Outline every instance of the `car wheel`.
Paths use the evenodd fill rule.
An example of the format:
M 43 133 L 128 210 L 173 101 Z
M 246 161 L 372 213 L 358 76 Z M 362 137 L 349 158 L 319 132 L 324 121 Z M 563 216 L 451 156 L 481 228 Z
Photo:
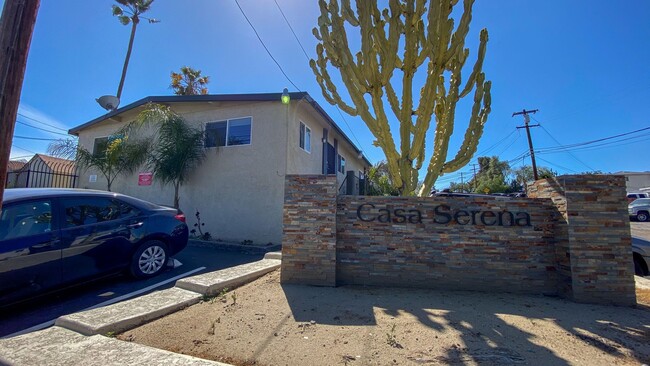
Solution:
M 144 243 L 137 249 L 132 258 L 130 269 L 131 275 L 136 278 L 147 278 L 152 277 L 160 273 L 164 268 L 167 261 L 167 250 L 166 245 L 161 241 L 155 240 L 151 240 Z
M 638 212 L 636 217 L 639 222 L 646 222 L 650 218 L 647 212 Z

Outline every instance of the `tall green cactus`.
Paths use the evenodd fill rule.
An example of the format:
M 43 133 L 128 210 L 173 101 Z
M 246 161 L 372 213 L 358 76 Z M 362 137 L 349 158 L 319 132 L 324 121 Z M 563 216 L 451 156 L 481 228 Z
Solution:
M 458 170 L 468 163 L 475 152 L 490 110 L 491 99 L 490 94 L 491 82 L 486 80 L 482 68 L 488 37 L 487 29 L 481 30 L 478 57 L 465 84 L 461 85 L 461 72 L 469 55 L 469 49 L 465 48 L 465 39 L 469 30 L 473 0 L 463 0 L 464 7 L 459 25 L 455 28 L 451 13 L 458 0 L 431 0 L 427 7 L 427 0 L 389 0 L 389 7 L 380 11 L 375 0 L 356 0 L 356 13 L 348 0 L 319 0 L 321 14 L 318 19 L 318 27 L 312 31 L 319 42 L 317 46 L 317 60 L 310 60 L 310 65 L 327 101 L 353 116 L 360 116 L 376 138 L 374 144 L 382 148 L 385 154 L 393 183 L 402 195 L 414 195 L 425 156 L 425 137 L 435 114 L 435 133 L 433 151 L 419 196 L 428 193 L 440 175 Z M 457 102 L 475 88 L 474 100 L 468 128 L 462 144 L 454 157 L 447 162 L 448 146 L 453 130 Z M 328 64 L 338 69 L 353 104 L 349 104 L 343 100 L 330 76 Z M 426 80 L 420 90 L 418 105 L 415 105 L 413 95 L 415 72 L 426 62 Z M 385 100 L 399 122 L 400 147 L 398 151 L 392 135 L 386 110 Z M 349 29 L 359 29 L 361 49 L 353 56 L 346 33 L 346 23 Z M 401 102 L 392 83 L 399 80 L 394 76 L 395 70 L 401 70 Z M 447 84 L 444 75 L 450 75 Z

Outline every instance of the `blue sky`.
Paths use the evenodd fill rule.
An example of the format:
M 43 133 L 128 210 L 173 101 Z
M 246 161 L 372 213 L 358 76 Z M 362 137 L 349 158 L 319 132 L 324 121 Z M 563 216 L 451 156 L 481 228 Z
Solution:
M 492 81 L 492 110 L 476 155 L 497 155 L 515 168 L 531 161 L 523 156 L 528 149 L 524 130 L 516 129 L 524 120 L 510 116 L 521 109 L 539 109 L 532 122 L 543 126 L 531 130 L 540 166 L 547 166 L 563 174 L 595 170 L 607 172 L 626 171 L 647 171 L 650 130 L 599 143 L 566 149 L 544 150 L 560 145 L 572 145 L 650 127 L 647 106 L 650 99 L 650 2 L 643 0 L 627 1 L 620 4 L 603 0 L 567 1 L 477 0 L 473 12 L 473 22 L 466 42 L 470 50 L 469 67 L 475 59 L 480 28 L 488 28 L 490 35 L 484 69 L 488 79 Z M 106 112 L 94 101 L 98 96 L 116 93 L 131 27 L 122 25 L 110 14 L 113 1 L 45 0 L 41 3 L 29 55 L 11 157 L 28 157 L 34 153 L 45 152 L 49 141 L 20 138 L 57 138 L 66 129 L 94 119 Z M 281 92 L 284 87 L 297 92 L 264 50 L 234 0 L 155 0 L 148 15 L 162 21 L 156 24 L 140 23 L 123 92 L 121 106 L 150 95 L 170 95 L 169 74 L 184 65 L 200 69 L 212 78 L 209 88 L 211 94 Z M 372 163 L 384 159 L 381 150 L 372 146 L 373 137 L 360 119 L 345 115 L 345 120 L 323 97 L 302 51 L 273 0 L 238 0 L 267 46 L 294 84 L 314 97 L 362 149 Z M 314 58 L 316 41 L 311 32 L 317 21 L 319 9 L 315 0 L 277 0 L 309 56 Z M 458 103 L 456 132 L 449 148 L 452 157 L 464 134 L 470 104 Z M 467 178 L 473 169 L 469 165 L 459 171 L 442 177 L 435 186 L 442 189 L 452 180 L 460 181 L 460 172 Z M 427 160 L 431 156 L 431 135 L 427 147 Z

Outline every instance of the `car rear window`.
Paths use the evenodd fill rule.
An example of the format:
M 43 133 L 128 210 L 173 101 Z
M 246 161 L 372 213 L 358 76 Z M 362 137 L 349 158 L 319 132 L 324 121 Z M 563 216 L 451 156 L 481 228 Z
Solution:
M 119 200 L 106 197 L 75 197 L 62 199 L 65 213 L 65 227 L 71 227 L 87 225 L 137 216 L 139 214 L 139 210 L 131 205 Z

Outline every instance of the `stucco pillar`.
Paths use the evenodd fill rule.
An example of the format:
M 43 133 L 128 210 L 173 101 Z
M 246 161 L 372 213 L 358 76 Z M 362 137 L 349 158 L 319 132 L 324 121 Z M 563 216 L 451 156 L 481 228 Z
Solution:
M 560 281 L 560 292 L 578 302 L 623 305 L 635 305 L 636 301 L 629 218 L 628 214 L 624 176 L 608 175 L 569 175 L 537 181 L 529 186 L 529 196 L 533 198 L 550 198 L 563 218 L 556 230 L 556 255 L 560 277 L 569 280 L 564 282 Z
M 336 286 L 336 210 L 337 188 L 335 175 L 287 175 L 285 179 L 285 194 L 283 226 L 281 282 L 286 283 L 325 286 Z

